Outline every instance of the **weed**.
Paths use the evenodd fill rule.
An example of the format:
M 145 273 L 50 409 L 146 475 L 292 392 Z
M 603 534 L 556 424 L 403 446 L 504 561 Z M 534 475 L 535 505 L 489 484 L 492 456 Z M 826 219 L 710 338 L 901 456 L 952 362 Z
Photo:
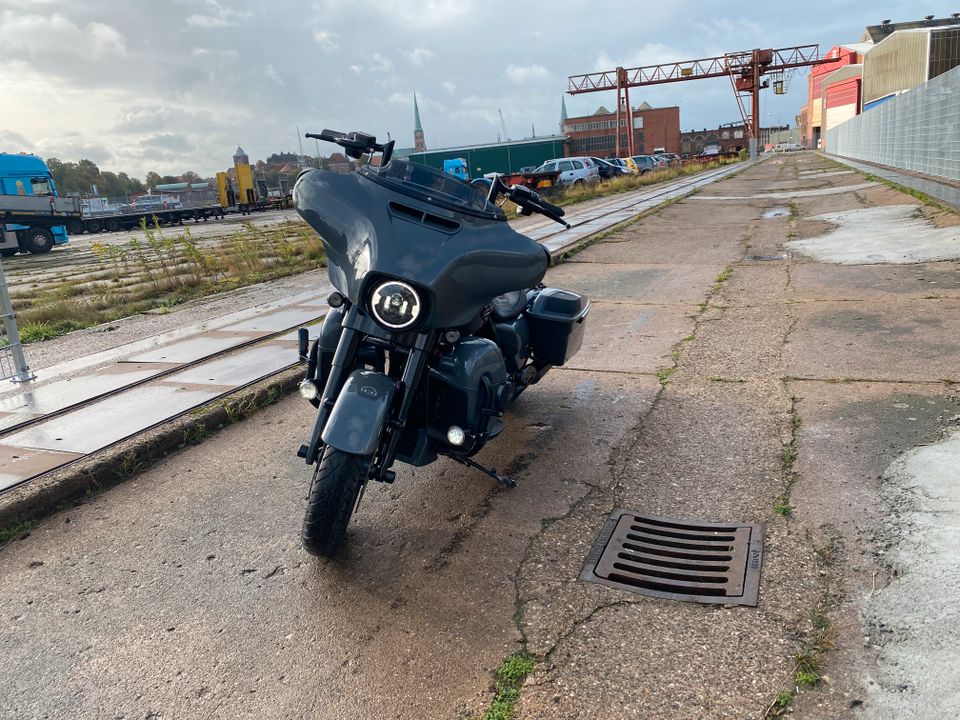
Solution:
M 777 696 L 774 702 L 774 707 L 778 709 L 784 709 L 790 706 L 793 701 L 793 695 L 791 692 L 781 691 Z
M 792 517 L 794 508 L 790 504 L 783 502 L 779 502 L 774 505 L 774 512 L 782 516 L 787 518 Z
M 725 283 L 732 275 L 733 271 L 733 267 L 728 265 L 716 278 L 717 285 Z
M 120 465 L 116 473 L 122 478 L 130 478 L 144 468 L 144 463 L 135 451 L 132 450 L 124 455 Z
M 797 456 L 797 449 L 791 444 L 783 446 L 782 459 L 783 466 L 786 471 L 791 471 Z
M 795 675 L 795 682 L 798 687 L 802 687 L 806 686 L 813 687 L 818 683 L 820 678 L 816 673 L 798 671 Z
M 25 322 L 19 329 L 20 339 L 22 343 L 27 343 L 38 342 L 53 338 L 63 334 L 63 331 L 59 331 L 54 326 L 49 323 L 41 321 L 42 322 Z
M 183 430 L 183 438 L 181 443 L 183 447 L 200 444 L 209 434 L 208 428 L 202 423 L 197 423 L 189 426 Z
M 31 530 L 35 523 L 28 520 L 20 520 L 4 527 L 0 528 L 0 543 L 5 544 L 24 535 Z
M 520 694 L 520 687 L 535 665 L 534 659 L 525 653 L 517 653 L 505 659 L 496 672 L 496 694 L 490 708 L 483 714 L 483 720 L 512 720 L 515 706 Z
M 657 369 L 656 375 L 661 386 L 665 387 L 669 384 L 670 378 L 677 370 L 677 367 L 668 367 Z

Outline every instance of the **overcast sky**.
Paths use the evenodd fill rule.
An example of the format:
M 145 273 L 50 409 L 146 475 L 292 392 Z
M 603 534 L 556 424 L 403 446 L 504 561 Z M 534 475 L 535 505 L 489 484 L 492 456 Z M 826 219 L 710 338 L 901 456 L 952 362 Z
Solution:
M 571 74 L 720 55 L 727 51 L 817 43 L 825 50 L 838 43 L 858 41 L 865 26 L 887 18 L 897 21 L 944 15 L 958 8 L 915 3 L 820 1 L 742 4 L 699 1 L 563 0 L 518 2 L 495 0 L 349 0 L 308 2 L 275 0 L 0 0 L 0 151 L 30 151 L 68 161 L 90 158 L 101 167 L 142 177 L 150 170 L 169 175 L 191 170 L 207 175 L 229 166 L 237 143 L 256 161 L 275 151 L 296 150 L 296 125 L 304 131 L 364 129 L 384 138 L 389 131 L 400 146 L 412 146 L 414 87 L 429 148 L 496 141 L 501 108 L 508 135 L 514 139 L 557 132 L 562 95 Z M 728 79 L 724 78 L 633 89 L 630 101 L 658 106 L 680 104 L 682 129 L 711 127 L 740 118 Z M 762 95 L 762 124 L 791 123 L 805 99 L 806 73 L 795 76 L 787 96 Z M 613 92 L 565 97 L 571 117 L 614 105 Z M 313 141 L 305 141 L 304 152 L 317 153 Z

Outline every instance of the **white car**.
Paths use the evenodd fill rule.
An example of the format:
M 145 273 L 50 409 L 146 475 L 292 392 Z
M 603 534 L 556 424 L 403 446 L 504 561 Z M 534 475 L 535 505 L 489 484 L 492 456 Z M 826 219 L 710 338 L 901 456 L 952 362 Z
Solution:
M 599 170 L 593 160 L 588 157 L 572 157 L 549 160 L 539 167 L 536 172 L 547 172 L 560 171 L 557 184 L 562 185 L 577 185 L 598 183 L 600 179 Z

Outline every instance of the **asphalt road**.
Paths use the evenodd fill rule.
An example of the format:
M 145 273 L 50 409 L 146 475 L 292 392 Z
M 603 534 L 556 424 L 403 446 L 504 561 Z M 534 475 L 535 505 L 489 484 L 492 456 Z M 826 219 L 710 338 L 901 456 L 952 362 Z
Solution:
M 476 472 L 446 461 L 418 470 L 399 465 L 395 485 L 369 487 L 349 532 L 346 552 L 332 563 L 305 555 L 296 541 L 310 472 L 293 454 L 312 421 L 308 405 L 291 397 L 170 457 L 108 492 L 52 516 L 0 551 L 0 674 L 4 679 L 1 718 L 463 718 L 480 716 L 492 700 L 493 670 L 510 654 L 524 648 L 538 660 L 517 704 L 517 718 L 759 718 L 795 683 L 796 657 L 827 641 L 816 655 L 820 683 L 793 694 L 795 717 L 951 717 L 952 706 L 919 681 L 930 642 L 897 591 L 918 575 L 904 552 L 906 537 L 890 519 L 911 512 L 916 527 L 938 507 L 913 507 L 903 496 L 923 462 L 904 465 L 901 454 L 944 439 L 960 414 L 956 398 L 960 264 L 953 260 L 916 265 L 833 265 L 784 251 L 785 241 L 828 235 L 833 226 L 815 215 L 914 201 L 881 186 L 864 187 L 860 175 L 816 175 L 836 168 L 809 152 L 766 161 L 601 240 L 549 273 L 547 283 L 588 293 L 594 302 L 582 351 L 523 396 L 507 417 L 507 430 L 479 459 L 519 478 L 519 488 L 506 491 Z M 646 598 L 576 580 L 586 554 L 614 506 L 673 517 L 765 523 L 767 536 L 758 608 L 710 606 Z M 939 647 L 939 678 L 960 665 L 955 649 Z M 957 227 L 958 218 L 925 210 L 928 226 Z M 756 195 L 831 188 L 832 194 L 771 198 Z M 947 602 L 938 608 L 942 624 L 960 620 Z M 956 585 L 939 588 L 956 608 Z M 792 518 L 774 512 L 784 501 L 793 507 Z

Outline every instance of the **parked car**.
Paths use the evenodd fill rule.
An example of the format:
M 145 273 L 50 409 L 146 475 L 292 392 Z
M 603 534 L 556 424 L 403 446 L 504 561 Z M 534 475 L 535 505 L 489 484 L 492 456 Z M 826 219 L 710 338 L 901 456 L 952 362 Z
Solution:
M 629 165 L 626 159 L 614 157 L 610 157 L 604 161 L 610 164 L 615 165 L 621 169 L 622 173 L 626 175 L 635 174 L 635 170 Z
M 560 171 L 557 185 L 574 185 L 599 182 L 600 178 L 599 171 L 595 163 L 588 157 L 572 157 L 549 160 L 538 168 L 536 172 L 547 172 Z
M 637 156 L 633 156 L 627 159 L 628 163 L 632 163 L 632 167 L 635 167 L 635 172 L 642 175 L 656 170 L 660 169 L 660 164 L 655 161 L 651 156 L 645 155 L 639 155 Z
M 678 154 L 672 153 L 656 153 L 654 156 L 662 160 L 669 166 L 676 166 L 680 164 L 680 158 Z
M 596 157 L 589 158 L 594 162 L 598 169 L 600 178 L 602 180 L 610 179 L 624 174 L 623 170 L 618 164 L 612 163 Z

